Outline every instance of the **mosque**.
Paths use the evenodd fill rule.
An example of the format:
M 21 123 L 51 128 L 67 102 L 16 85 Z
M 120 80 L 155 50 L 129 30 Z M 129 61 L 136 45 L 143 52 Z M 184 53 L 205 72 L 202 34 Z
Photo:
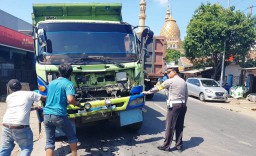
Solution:
M 180 38 L 180 30 L 177 24 L 175 19 L 172 17 L 169 5 L 168 5 L 165 18 L 165 22 L 160 32 L 160 36 L 164 36 L 166 39 L 167 45 L 167 49 L 174 49 L 184 54 L 184 50 L 182 47 L 182 42 Z M 146 16 L 146 0 L 140 0 L 140 7 L 139 22 L 139 26 L 145 26 Z M 143 27 L 139 27 L 138 34 L 140 34 L 143 30 L 144 29 Z

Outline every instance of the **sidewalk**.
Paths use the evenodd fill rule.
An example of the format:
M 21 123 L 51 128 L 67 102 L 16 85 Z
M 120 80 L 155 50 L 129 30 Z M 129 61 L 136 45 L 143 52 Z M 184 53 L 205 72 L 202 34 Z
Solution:
M 210 102 L 206 104 L 217 107 L 230 111 L 234 112 L 247 116 L 256 120 L 256 102 L 251 102 L 245 99 L 241 99 L 229 98 L 227 102 L 226 103 L 218 102 Z

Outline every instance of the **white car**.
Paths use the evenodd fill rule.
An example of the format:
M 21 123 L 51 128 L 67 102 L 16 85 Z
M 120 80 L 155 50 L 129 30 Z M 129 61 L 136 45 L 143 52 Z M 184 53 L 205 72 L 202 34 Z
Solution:
M 191 96 L 200 97 L 198 98 L 202 101 L 208 100 L 215 101 L 226 101 L 228 97 L 228 93 L 223 87 L 222 88 L 218 82 L 212 79 L 206 78 L 188 78 L 186 82 L 187 83 L 188 91 L 188 95 Z

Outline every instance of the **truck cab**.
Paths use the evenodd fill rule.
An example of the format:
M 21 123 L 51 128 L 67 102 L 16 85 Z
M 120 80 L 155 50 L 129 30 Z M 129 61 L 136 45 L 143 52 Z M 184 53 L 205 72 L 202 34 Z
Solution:
M 73 121 L 74 125 L 78 126 L 89 122 L 93 122 L 106 119 L 119 119 L 121 126 L 125 126 L 136 131 L 140 128 L 143 122 L 143 114 L 142 109 L 145 103 L 144 95 L 140 93 L 144 90 L 143 57 L 143 51 L 141 51 L 153 36 L 147 29 L 144 33 L 144 42 L 139 41 L 131 25 L 122 21 L 121 10 L 122 5 L 118 3 L 74 3 L 70 4 L 33 4 L 33 18 L 36 60 L 36 69 L 39 92 L 44 95 L 47 95 L 48 84 L 59 77 L 58 72 L 58 67 L 60 64 L 67 63 L 72 65 L 73 71 L 71 79 L 76 89 L 76 98 L 84 107 L 82 108 L 71 105 L 67 106 L 69 118 Z

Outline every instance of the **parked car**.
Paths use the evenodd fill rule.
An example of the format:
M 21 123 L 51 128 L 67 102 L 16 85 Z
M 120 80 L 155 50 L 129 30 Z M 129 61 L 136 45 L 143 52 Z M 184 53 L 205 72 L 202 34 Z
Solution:
M 218 82 L 212 79 L 206 78 L 188 78 L 186 82 L 188 87 L 188 95 L 191 96 L 200 97 L 198 98 L 202 101 L 208 100 L 215 101 L 226 101 L 228 97 L 228 93 L 223 87 L 222 88 Z

